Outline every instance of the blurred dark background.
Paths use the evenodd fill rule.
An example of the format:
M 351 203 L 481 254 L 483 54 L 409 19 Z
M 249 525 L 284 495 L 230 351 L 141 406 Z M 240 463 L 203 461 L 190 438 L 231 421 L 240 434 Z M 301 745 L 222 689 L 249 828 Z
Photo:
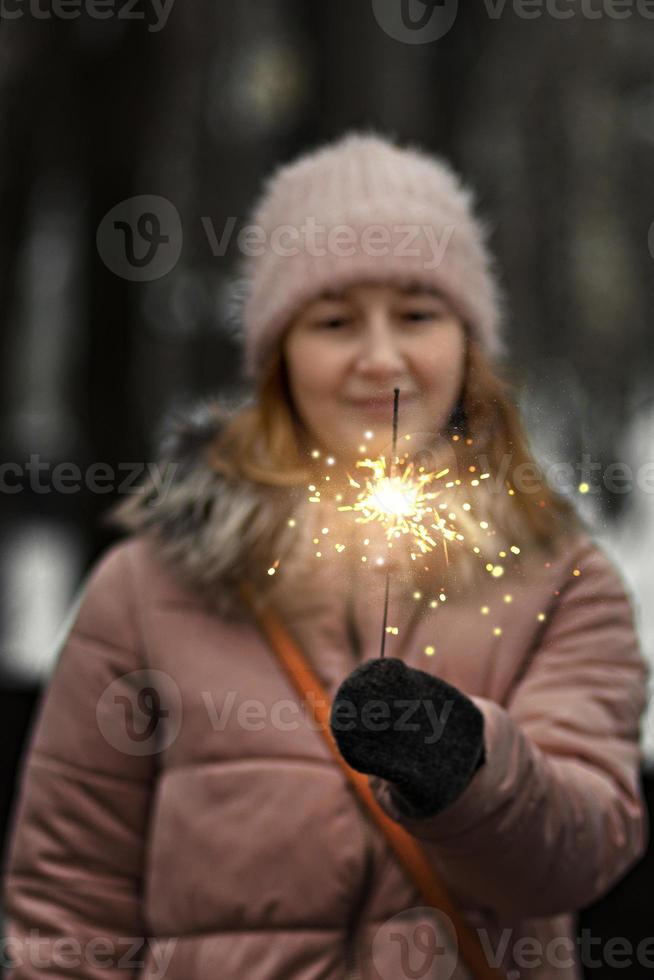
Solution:
M 52 0 L 6 0 L 0 16 L 0 451 L 2 462 L 0 582 L 0 692 L 3 768 L 0 820 L 6 826 L 31 714 L 57 657 L 58 643 L 82 578 L 113 535 L 99 520 L 130 474 L 137 477 L 152 457 L 154 436 L 164 412 L 205 394 L 240 395 L 240 354 L 230 318 L 230 292 L 237 256 L 236 237 L 264 175 L 276 164 L 351 127 L 371 127 L 445 155 L 476 189 L 479 209 L 488 219 L 509 304 L 507 328 L 510 366 L 535 449 L 544 461 L 597 462 L 589 492 L 567 487 L 631 587 L 646 655 L 653 660 L 654 489 L 606 487 L 599 475 L 616 460 L 636 474 L 653 461 L 654 347 L 652 340 L 654 217 L 654 24 L 636 2 L 617 13 L 608 0 L 523 8 L 515 4 L 449 4 L 452 25 L 431 41 L 406 24 L 398 37 L 379 0 L 331 0 L 323 5 L 296 0 L 175 2 L 163 12 L 149 3 L 118 4 L 102 20 L 81 0 L 78 15 L 65 18 Z M 101 223 L 108 211 L 141 194 L 165 198 L 180 217 L 171 268 L 124 270 L 113 263 Z M 604 940 L 624 936 L 635 945 L 653 932 L 648 909 L 654 862 L 650 854 L 611 894 L 581 916 L 580 925 Z M 644 785 L 651 806 L 654 791 L 649 765 L 654 756 L 652 713 L 643 723 Z M 231 221 L 235 229 L 223 254 L 213 254 L 211 229 L 218 239 Z M 104 490 L 89 486 L 85 476 L 98 462 L 105 466 Z M 606 964 L 588 975 L 610 976 Z M 642 966 L 621 973 L 640 976 Z

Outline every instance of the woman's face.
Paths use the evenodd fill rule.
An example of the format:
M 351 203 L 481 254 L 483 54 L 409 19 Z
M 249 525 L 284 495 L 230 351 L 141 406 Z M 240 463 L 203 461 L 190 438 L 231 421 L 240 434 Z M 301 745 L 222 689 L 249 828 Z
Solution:
M 389 454 L 392 443 L 393 389 L 400 387 L 398 437 L 410 434 L 412 451 L 427 443 L 443 430 L 459 397 L 464 377 L 466 340 L 463 324 L 437 292 L 421 287 L 404 288 L 385 284 L 357 284 L 339 293 L 324 294 L 305 306 L 294 319 L 285 336 L 283 347 L 291 392 L 297 410 L 316 446 L 348 462 L 361 456 L 360 446 L 365 445 L 367 454 Z

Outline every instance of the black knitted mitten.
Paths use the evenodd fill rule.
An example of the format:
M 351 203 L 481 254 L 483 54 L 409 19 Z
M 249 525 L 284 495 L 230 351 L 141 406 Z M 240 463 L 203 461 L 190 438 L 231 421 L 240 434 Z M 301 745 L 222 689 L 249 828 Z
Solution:
M 331 731 L 346 762 L 355 770 L 384 778 L 391 783 L 391 797 L 406 816 L 428 816 L 440 812 L 461 794 L 485 759 L 483 715 L 472 700 L 454 686 L 424 671 L 409 667 L 399 659 L 385 657 L 367 661 L 357 667 L 339 686 L 333 702 L 330 717 Z

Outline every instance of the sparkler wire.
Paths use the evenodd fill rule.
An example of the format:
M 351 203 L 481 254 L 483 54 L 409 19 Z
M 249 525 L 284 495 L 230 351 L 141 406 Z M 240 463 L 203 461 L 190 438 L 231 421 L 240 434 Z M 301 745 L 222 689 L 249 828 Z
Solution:
M 394 388 L 393 425 L 392 450 L 390 465 L 390 476 L 392 477 L 394 473 L 395 460 L 397 447 L 397 440 L 400 388 Z M 390 576 L 390 567 L 388 564 L 386 568 L 384 608 L 382 629 L 380 659 L 384 657 L 388 611 Z

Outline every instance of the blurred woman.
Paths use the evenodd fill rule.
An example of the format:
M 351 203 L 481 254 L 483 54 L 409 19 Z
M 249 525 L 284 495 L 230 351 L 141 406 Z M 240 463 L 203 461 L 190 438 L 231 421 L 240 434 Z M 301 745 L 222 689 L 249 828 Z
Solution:
M 9 980 L 31 979 L 37 952 L 51 975 L 195 978 L 306 980 L 313 978 L 472 976 L 452 945 L 445 916 L 434 916 L 359 802 L 258 627 L 241 585 L 250 582 L 258 609 L 274 608 L 333 699 L 332 732 L 345 761 L 367 777 L 381 808 L 414 836 L 497 966 L 536 978 L 580 978 L 574 913 L 603 895 L 643 853 L 648 832 L 639 783 L 639 720 L 644 707 L 646 674 L 623 584 L 568 502 L 550 488 L 531 456 L 509 386 L 500 376 L 502 302 L 481 219 L 474 214 L 472 194 L 445 162 L 372 133 L 351 133 L 274 171 L 255 205 L 243 271 L 242 314 L 245 364 L 254 394 L 237 412 L 210 398 L 173 418 L 160 447 L 160 464 L 170 479 L 149 485 L 114 508 L 108 519 L 127 532 L 94 566 L 38 717 L 24 767 L 5 885 L 5 900 L 15 965 Z M 373 728 L 359 710 L 343 725 L 339 707 L 365 708 L 374 699 L 391 723 Z M 419 926 L 433 930 L 432 961 L 420 960 Z M 411 725 L 400 725 L 399 707 L 417 706 Z

